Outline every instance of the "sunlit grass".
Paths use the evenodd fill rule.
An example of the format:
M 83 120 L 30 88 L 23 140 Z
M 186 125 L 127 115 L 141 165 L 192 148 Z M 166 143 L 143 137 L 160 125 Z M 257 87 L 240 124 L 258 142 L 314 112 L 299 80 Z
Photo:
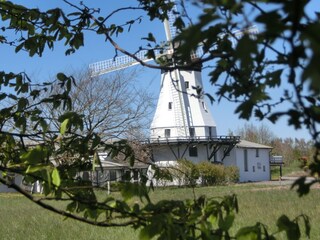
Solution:
M 91 239 L 102 240 L 109 239 L 113 240 L 124 239 L 130 240 L 131 239 L 137 239 L 137 235 L 132 228 L 102 228 L 93 226 L 62 217 L 41 208 L 25 198 L 16 194 L 0 194 L 0 214 L 1 218 L 0 223 L 0 239 L 10 240 L 41 239 Z
M 190 188 L 170 188 L 158 189 L 150 193 L 152 201 L 158 201 L 164 199 L 173 199 L 180 200 L 197 197 L 204 194 L 208 197 L 217 197 L 229 194 L 236 193 L 238 197 L 240 210 L 238 214 L 233 228 L 233 232 L 243 226 L 253 225 L 257 222 L 261 222 L 267 225 L 271 232 L 275 231 L 275 222 L 278 217 L 285 214 L 292 218 L 302 213 L 306 214 L 311 218 L 312 228 L 312 239 L 316 239 L 320 235 L 320 231 L 318 225 L 320 221 L 320 205 L 317 203 L 320 198 L 320 189 L 313 189 L 311 193 L 305 197 L 299 198 L 296 192 L 289 189 L 289 186 L 284 186 L 279 184 L 273 185 L 258 185 L 253 183 L 251 184 L 238 184 L 229 186 L 196 188 L 194 190 Z M 104 228 L 92 226 L 69 219 L 66 220 L 62 217 L 42 209 L 23 197 L 17 194 L 0 194 L 0 213 L 1 217 L 0 226 L 0 233 L 1 239 L 84 239 L 138 239 L 138 232 L 128 227 L 124 228 Z

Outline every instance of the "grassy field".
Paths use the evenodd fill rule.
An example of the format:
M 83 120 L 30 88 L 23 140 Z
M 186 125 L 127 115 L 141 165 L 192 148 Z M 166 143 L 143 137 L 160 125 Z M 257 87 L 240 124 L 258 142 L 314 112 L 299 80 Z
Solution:
M 79 240 L 84 239 L 121 239 L 125 240 L 133 239 L 137 239 L 138 233 L 130 228 L 102 228 L 91 226 L 78 222 L 69 219 L 65 220 L 60 216 L 54 214 L 42 209 L 23 197 L 17 194 L 0 194 L 0 233 L 1 239 L 75 239 Z M 299 198 L 295 192 L 289 189 L 289 186 L 279 185 L 279 182 L 272 185 L 264 185 L 251 183 L 220 187 L 210 187 L 196 188 L 196 195 L 219 196 L 236 193 L 238 196 L 240 211 L 236 218 L 233 231 L 242 226 L 254 225 L 257 221 L 269 225 L 271 231 L 275 230 L 275 221 L 281 214 L 285 214 L 292 218 L 302 213 L 306 214 L 311 218 L 312 230 L 312 239 L 317 239 L 320 234 L 319 224 L 320 222 L 320 206 L 318 202 L 320 198 L 320 189 L 314 189 L 307 197 Z M 184 188 L 168 188 L 166 189 L 157 189 L 151 194 L 151 198 L 155 201 L 163 199 L 180 199 L 193 198 L 193 194 L 192 189 Z

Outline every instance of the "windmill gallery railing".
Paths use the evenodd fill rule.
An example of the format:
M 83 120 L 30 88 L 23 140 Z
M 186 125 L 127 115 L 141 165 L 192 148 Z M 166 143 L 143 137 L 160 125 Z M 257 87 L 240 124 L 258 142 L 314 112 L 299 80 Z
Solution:
M 240 136 L 217 136 L 213 137 L 203 136 L 197 136 L 193 137 L 166 137 L 150 138 L 144 141 L 147 144 L 165 144 L 188 143 L 192 142 L 205 143 L 219 143 L 223 144 L 230 143 L 239 143 L 240 141 Z

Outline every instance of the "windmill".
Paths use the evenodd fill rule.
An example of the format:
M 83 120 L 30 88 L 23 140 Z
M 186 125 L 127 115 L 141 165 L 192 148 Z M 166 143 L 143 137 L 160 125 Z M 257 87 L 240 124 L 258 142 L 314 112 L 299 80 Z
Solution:
M 198 91 L 203 89 L 201 74 L 201 66 L 196 65 L 189 68 L 185 68 L 182 70 L 175 68 L 166 71 L 162 71 L 159 97 L 153 120 L 150 129 L 150 143 L 161 146 L 154 151 L 154 160 L 159 161 L 171 159 L 168 155 L 170 151 L 176 160 L 185 157 L 189 148 L 189 156 L 210 160 L 214 158 L 219 149 L 224 146 L 224 158 L 232 148 L 240 139 L 233 137 L 217 137 L 216 125 L 209 108 L 204 99 Z M 128 56 L 121 56 L 111 59 L 94 63 L 89 65 L 92 76 L 100 75 L 139 64 L 136 60 Z M 174 50 L 172 41 L 176 34 L 176 28 L 174 24 L 176 17 L 177 8 L 175 4 L 173 8 L 168 14 L 168 20 L 163 21 L 166 35 L 166 39 L 170 46 L 168 50 L 165 54 L 170 55 Z M 134 56 L 143 61 L 153 60 L 146 57 L 147 51 L 142 50 Z M 192 57 L 204 55 L 200 47 Z M 233 37 L 240 37 L 244 34 L 242 30 L 233 34 Z M 198 153 L 197 144 L 201 143 L 202 153 Z M 255 34 L 256 28 L 245 30 Z M 156 57 L 163 55 L 160 51 L 155 52 Z M 174 2 L 174 0 L 168 0 L 168 2 Z

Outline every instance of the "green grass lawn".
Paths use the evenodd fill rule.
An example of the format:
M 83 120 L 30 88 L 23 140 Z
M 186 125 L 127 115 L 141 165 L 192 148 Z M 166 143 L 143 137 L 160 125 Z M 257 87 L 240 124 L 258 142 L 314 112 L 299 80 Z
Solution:
M 92 226 L 59 216 L 41 208 L 18 194 L 0 194 L 0 239 L 75 239 L 79 240 L 84 239 L 124 239 L 138 239 L 138 232 L 130 228 L 104 228 Z M 209 187 L 195 188 L 196 196 L 205 195 L 209 197 L 217 197 L 233 193 L 237 194 L 239 202 L 240 211 L 236 218 L 233 231 L 243 226 L 254 225 L 257 221 L 267 224 L 272 232 L 275 230 L 275 220 L 284 213 L 292 218 L 302 213 L 306 214 L 311 218 L 312 230 L 312 235 L 311 239 L 317 239 L 320 235 L 319 222 L 320 224 L 320 206 L 318 202 L 320 198 L 320 189 L 313 189 L 311 193 L 305 197 L 299 198 L 295 191 L 289 190 L 289 186 L 277 185 L 263 185 L 251 183 L 253 184 L 239 184 L 230 186 L 216 187 Z M 154 201 L 158 201 L 162 199 L 182 199 L 193 198 L 193 193 L 192 189 L 184 188 L 167 188 L 163 189 L 157 189 L 151 193 L 151 197 Z

